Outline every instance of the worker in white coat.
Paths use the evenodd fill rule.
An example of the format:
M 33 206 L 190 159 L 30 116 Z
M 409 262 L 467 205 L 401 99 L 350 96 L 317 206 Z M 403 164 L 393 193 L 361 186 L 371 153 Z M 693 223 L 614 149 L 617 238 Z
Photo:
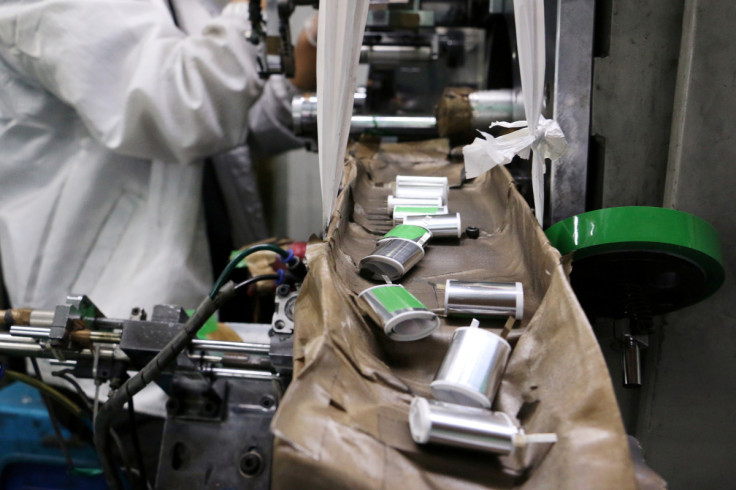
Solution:
M 246 8 L 225 7 L 223 2 L 199 0 L 93 0 L 2 0 L 0 7 L 0 252 L 4 277 L 12 307 L 50 308 L 65 302 L 68 293 L 87 294 L 108 317 L 126 317 L 134 305 L 149 308 L 160 303 L 196 306 L 212 284 L 201 195 L 203 159 L 246 143 L 252 152 L 266 153 L 299 145 L 290 131 L 290 100 L 296 88 L 281 76 L 259 79 L 254 46 L 243 36 L 250 28 Z M 297 46 L 296 85 L 313 83 L 314 69 L 298 57 L 315 59 L 316 49 L 303 41 L 311 35 L 304 32 Z

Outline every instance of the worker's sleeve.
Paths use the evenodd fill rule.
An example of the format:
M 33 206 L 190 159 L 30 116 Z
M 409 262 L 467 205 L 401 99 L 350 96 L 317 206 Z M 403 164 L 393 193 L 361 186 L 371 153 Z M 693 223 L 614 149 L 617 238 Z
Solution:
M 8 24 L 12 25 L 14 42 L 23 70 L 62 100 L 74 107 L 91 133 L 111 150 L 137 157 L 184 162 L 219 152 L 244 142 L 251 105 L 261 96 L 264 84 L 257 75 L 255 51 L 243 36 L 247 22 L 237 17 L 219 17 L 209 22 L 201 35 L 188 37 L 176 28 L 165 9 L 152 3 L 132 0 L 45 0 L 0 11 L 0 36 L 8 38 Z
M 257 159 L 269 157 L 284 151 L 304 147 L 304 141 L 294 136 L 291 109 L 291 100 L 299 92 L 287 79 L 279 75 L 270 77 L 264 89 L 263 94 L 251 109 L 249 123 L 248 144 L 253 158 Z

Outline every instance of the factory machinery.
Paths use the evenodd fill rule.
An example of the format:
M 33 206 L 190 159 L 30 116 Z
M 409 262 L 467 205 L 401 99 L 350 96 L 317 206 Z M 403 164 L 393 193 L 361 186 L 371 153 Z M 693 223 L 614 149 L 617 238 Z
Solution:
M 295 302 L 306 269 L 299 259 L 274 247 L 285 265 L 281 273 L 242 280 L 238 285 L 226 281 L 243 254 L 232 262 L 196 311 L 188 313 L 178 306 L 158 305 L 149 313 L 135 307 L 127 319 L 108 318 L 84 295 L 70 295 L 66 303 L 48 311 L 17 309 L 5 311 L 0 318 L 0 355 L 28 360 L 42 380 L 7 369 L 5 376 L 34 386 L 30 392 L 17 383 L 0 393 L 0 408 L 3 413 L 0 435 L 7 447 L 17 446 L 0 456 L 1 486 L 20 489 L 30 481 L 40 488 L 78 488 L 123 488 L 125 482 L 133 488 L 270 488 L 273 439 L 269 426 L 291 377 Z M 365 86 L 356 93 L 351 133 L 370 131 L 380 136 L 413 139 L 442 136 L 458 144 L 470 142 L 477 129 L 485 129 L 494 121 L 524 119 L 514 41 L 512 1 L 500 0 L 410 0 L 377 2 L 369 14 L 360 62 L 370 65 Z M 314 0 L 267 0 L 265 17 L 258 1 L 249 4 L 254 27 L 248 38 L 257 46 L 261 74 L 293 73 L 293 56 L 288 20 L 296 5 L 317 5 Z M 214 340 L 202 334 L 222 304 L 243 302 L 244 292 L 262 279 L 282 282 L 273 291 L 274 313 L 269 323 L 231 323 L 221 328 L 235 330 L 234 340 Z M 155 477 L 147 475 L 135 426 L 133 396 L 154 382 L 168 394 L 163 432 L 153 435 L 158 462 Z M 294 128 L 299 135 L 316 139 L 316 96 L 304 93 L 293 101 Z M 585 67 L 567 67 L 557 84 L 548 86 L 548 109 L 571 100 L 584 102 L 568 111 L 573 118 L 576 110 L 588 111 L 586 97 L 558 97 L 559 92 L 575 96 L 577 88 L 565 83 L 567 73 L 586 72 Z M 581 211 L 584 194 L 557 206 L 554 188 L 551 194 L 551 214 Z M 571 167 L 587 155 L 587 132 L 576 147 L 573 133 Z M 60 380 L 80 392 L 76 402 L 44 382 Z M 37 359 L 50 359 L 51 370 L 42 374 Z M 580 27 L 580 18 L 564 17 L 564 7 L 557 14 Z M 46 486 L 37 480 L 43 472 L 54 481 Z M 92 399 L 80 383 L 90 379 Z M 523 174 L 514 174 L 518 185 L 529 182 Z M 569 46 L 559 44 L 556 50 L 564 52 Z M 121 440 L 132 442 L 133 453 Z M 101 395 L 109 385 L 110 395 Z
M 96 387 L 90 414 L 80 410 L 56 389 L 46 387 L 41 392 L 57 431 L 55 457 L 32 451 L 14 459 L 11 453 L 0 459 L 4 488 L 25 487 L 29 477 L 18 463 L 35 464 L 35 471 L 62 462 L 72 474 L 81 475 L 74 442 L 84 436 L 61 433 L 55 411 L 70 411 L 82 421 L 82 434 L 94 419 L 94 444 L 98 451 L 101 465 L 110 488 L 122 488 L 117 466 L 121 463 L 133 488 L 182 488 L 195 482 L 201 487 L 248 488 L 269 488 L 272 441 L 268 426 L 290 381 L 292 368 L 294 309 L 298 288 L 307 270 L 299 258 L 273 245 L 260 245 L 246 250 L 234 259 L 197 310 L 188 315 L 180 306 L 156 305 L 150 315 L 136 307 L 127 319 L 107 318 L 87 296 L 69 296 L 66 303 L 51 310 L 14 309 L 3 312 L 0 353 L 28 358 L 37 369 L 37 358 L 50 358 L 51 370 L 45 377 L 64 379 L 79 390 L 81 400 L 86 398 L 77 380 L 91 379 Z M 132 396 L 151 383 L 156 383 L 167 392 L 166 417 L 160 441 L 155 482 L 147 478 L 140 452 L 133 461 L 126 461 L 127 449 L 113 447 L 121 441 L 115 429 L 130 416 L 124 406 L 133 411 Z M 219 325 L 240 341 L 207 340 L 202 332 L 219 329 L 212 316 L 225 302 L 247 294 L 248 289 L 264 279 L 280 282 L 274 293 L 274 311 L 271 323 Z M 283 256 L 281 272 L 252 277 L 239 283 L 225 282 L 234 267 L 250 252 L 272 250 Z M 35 378 L 7 371 L 9 377 L 37 386 L 44 386 Z M 90 475 L 78 476 L 90 488 L 105 488 L 105 479 L 89 480 Z M 100 386 L 109 385 L 109 399 L 101 399 Z M 5 427 L 4 438 L 13 440 L 12 427 Z M 42 488 L 65 488 L 60 480 L 51 487 Z M 132 442 L 138 446 L 137 433 Z M 81 484 L 70 480 L 69 485 Z

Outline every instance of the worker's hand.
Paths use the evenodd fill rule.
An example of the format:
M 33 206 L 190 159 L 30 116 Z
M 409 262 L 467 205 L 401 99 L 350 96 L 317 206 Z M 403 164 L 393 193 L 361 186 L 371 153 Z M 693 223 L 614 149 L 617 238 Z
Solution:
M 295 49 L 295 74 L 291 81 L 298 89 L 306 91 L 312 91 L 316 89 L 316 70 L 318 19 L 318 14 L 314 14 L 305 23 L 299 36 Z

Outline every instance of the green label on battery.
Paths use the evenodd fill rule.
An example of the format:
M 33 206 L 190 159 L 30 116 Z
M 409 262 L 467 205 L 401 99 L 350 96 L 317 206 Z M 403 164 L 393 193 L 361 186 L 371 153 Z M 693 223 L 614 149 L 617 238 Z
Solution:
M 427 230 L 421 226 L 413 225 L 399 225 L 391 229 L 386 235 L 385 233 L 384 238 L 402 238 L 411 240 L 415 240 L 420 238 L 426 234 Z
M 437 207 L 427 206 L 398 206 L 394 209 L 396 213 L 415 213 L 419 214 L 423 213 L 430 214 L 437 214 L 441 209 Z
M 399 286 L 387 287 L 376 288 L 371 291 L 375 297 L 389 313 L 405 309 L 426 309 L 426 307 L 406 289 Z

